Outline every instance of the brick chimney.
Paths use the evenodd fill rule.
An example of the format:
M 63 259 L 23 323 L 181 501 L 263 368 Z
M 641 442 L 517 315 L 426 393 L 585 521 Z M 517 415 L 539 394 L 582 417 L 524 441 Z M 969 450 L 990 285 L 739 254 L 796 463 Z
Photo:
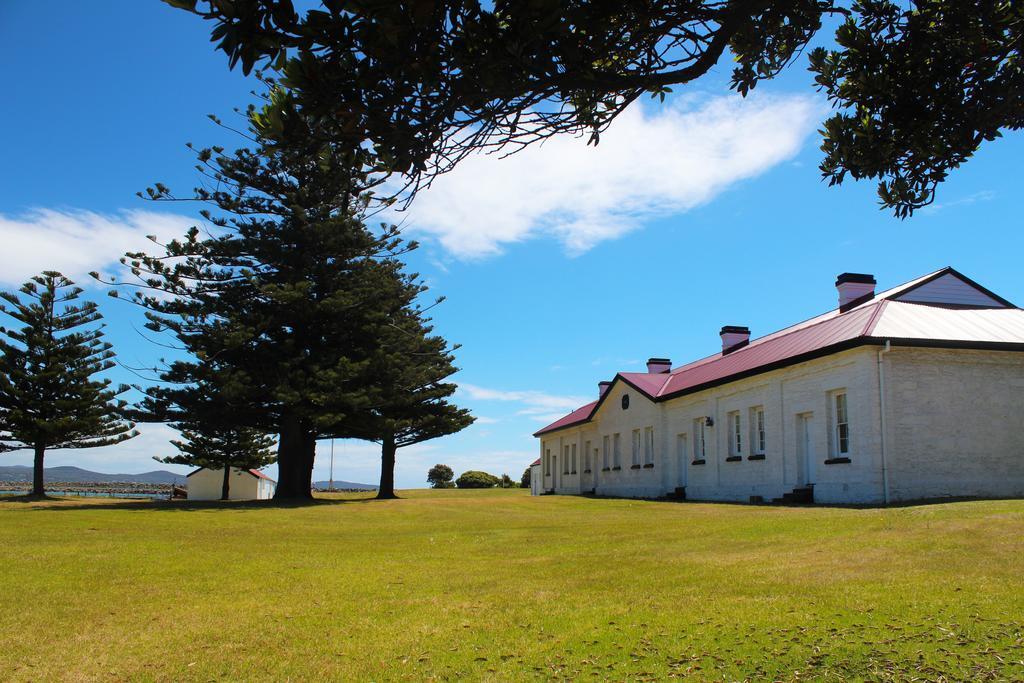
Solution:
M 723 355 L 729 353 L 745 346 L 749 343 L 750 331 L 748 327 L 742 326 L 723 326 L 720 331 L 720 335 L 722 342 L 722 351 Z
M 650 358 L 647 362 L 647 372 L 651 374 L 663 374 L 671 371 L 671 360 L 667 358 Z
M 599 398 L 603 397 L 608 390 L 612 382 L 610 381 L 601 381 L 598 383 L 599 391 Z
M 844 312 L 854 306 L 874 298 L 876 281 L 873 275 L 869 274 L 851 273 L 847 272 L 839 275 L 835 284 L 838 292 L 840 312 Z

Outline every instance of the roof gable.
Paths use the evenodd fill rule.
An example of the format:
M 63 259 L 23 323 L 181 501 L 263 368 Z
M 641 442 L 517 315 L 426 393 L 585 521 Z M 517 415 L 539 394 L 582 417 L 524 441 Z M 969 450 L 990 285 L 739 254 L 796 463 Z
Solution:
M 926 304 L 943 304 L 957 306 L 987 308 L 1014 308 L 1011 303 L 967 278 L 949 267 L 888 298 L 895 301 Z

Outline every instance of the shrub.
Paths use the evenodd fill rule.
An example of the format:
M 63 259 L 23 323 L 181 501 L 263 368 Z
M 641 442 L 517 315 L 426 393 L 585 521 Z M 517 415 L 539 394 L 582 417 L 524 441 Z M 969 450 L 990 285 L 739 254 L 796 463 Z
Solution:
M 470 470 L 460 475 L 456 481 L 458 488 L 491 488 L 497 485 L 500 481 L 499 477 L 480 471 L 474 471 Z

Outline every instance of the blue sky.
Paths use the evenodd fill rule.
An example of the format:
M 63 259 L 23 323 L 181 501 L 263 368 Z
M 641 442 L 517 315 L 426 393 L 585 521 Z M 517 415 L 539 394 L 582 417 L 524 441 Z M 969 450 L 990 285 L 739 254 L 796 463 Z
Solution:
M 391 217 L 424 245 L 410 263 L 447 302 L 435 310 L 436 329 L 461 346 L 458 399 L 481 419 L 463 433 L 399 452 L 398 486 L 422 486 L 428 467 L 436 462 L 518 476 L 538 451 L 531 432 L 597 394 L 596 382 L 620 371 L 637 371 L 650 356 L 668 356 L 677 364 L 715 352 L 723 324 L 749 325 L 756 337 L 835 306 L 834 277 L 844 271 L 874 273 L 881 289 L 949 264 L 1018 304 L 1024 299 L 1020 262 L 1024 239 L 1017 201 L 1024 136 L 1015 133 L 987 146 L 944 185 L 934 206 L 903 222 L 878 209 L 873 182 L 828 188 L 819 180 L 816 129 L 827 110 L 800 62 L 783 77 L 743 103 L 727 92 L 728 66 L 667 104 L 644 103 L 619 121 L 596 150 L 572 139 L 557 140 L 515 159 L 473 159 L 416 200 L 409 212 Z M 208 26 L 155 0 L 49 3 L 15 0 L 0 3 L 0 42 L 14 58 L 0 112 L 4 154 L 0 201 L 0 286 L 11 289 L 32 273 L 55 267 L 76 276 L 94 269 L 111 271 L 122 250 L 144 245 L 144 234 L 174 235 L 194 222 L 187 206 L 152 205 L 134 196 L 153 180 L 186 190 L 196 180 L 185 144 L 237 144 L 204 118 L 210 112 L 230 119 L 232 108 L 246 104 L 253 86 L 208 43 Z M 103 471 L 138 472 L 156 468 L 151 456 L 169 454 L 167 427 L 148 427 L 142 437 L 120 446 L 89 451 L 52 451 L 47 464 L 75 464 Z M 124 365 L 151 365 L 162 351 L 139 334 L 142 313 L 81 279 L 107 318 L 109 334 Z M 339 442 L 336 446 L 335 478 L 374 483 L 379 469 L 375 445 Z M 328 443 L 321 444 L 315 476 L 326 479 Z M 28 454 L 8 454 L 4 464 L 29 464 Z M 115 380 L 138 381 L 128 370 L 118 369 Z

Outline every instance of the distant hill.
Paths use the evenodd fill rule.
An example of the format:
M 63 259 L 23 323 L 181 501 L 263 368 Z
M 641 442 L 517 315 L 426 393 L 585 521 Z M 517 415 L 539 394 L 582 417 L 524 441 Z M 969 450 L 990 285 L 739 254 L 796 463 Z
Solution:
M 372 490 L 377 490 L 378 486 L 366 484 L 335 480 L 333 483 L 334 489 Z M 321 490 L 325 490 L 328 489 L 330 481 L 319 481 L 313 483 L 314 488 Z
M 46 482 L 93 483 L 103 483 L 126 482 L 148 484 L 169 484 L 184 485 L 187 478 L 183 475 L 161 470 L 137 474 L 113 474 L 99 473 L 72 466 L 59 466 L 50 468 L 44 468 L 44 478 Z M 0 466 L 0 481 L 25 482 L 32 481 L 32 467 L 26 466 Z

